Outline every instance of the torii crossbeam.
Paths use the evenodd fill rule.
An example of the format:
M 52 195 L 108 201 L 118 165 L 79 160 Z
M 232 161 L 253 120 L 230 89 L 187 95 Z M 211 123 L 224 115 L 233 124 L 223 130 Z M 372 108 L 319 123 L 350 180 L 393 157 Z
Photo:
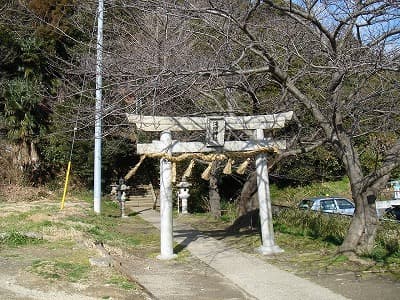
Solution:
M 226 117 L 221 116 L 201 117 L 179 117 L 145 116 L 133 114 L 127 114 L 128 122 L 136 124 L 137 129 L 145 131 L 161 132 L 159 141 L 154 141 L 149 144 L 137 144 L 137 154 L 164 153 L 168 155 L 175 153 L 190 153 L 222 151 L 231 152 L 239 152 L 259 149 L 265 147 L 277 149 L 286 149 L 286 141 L 276 141 L 264 138 L 264 129 L 269 130 L 284 127 L 286 121 L 292 118 L 293 112 L 288 112 L 269 115 Z M 281 248 L 275 244 L 272 222 L 272 216 L 266 153 L 262 152 L 256 155 L 256 167 L 262 239 L 262 245 L 256 250 L 263 254 L 272 254 L 282 252 Z M 160 218 L 161 252 L 158 258 L 167 260 L 175 257 L 173 250 L 172 185 L 172 169 L 171 162 L 161 157 L 160 162 Z M 195 131 L 201 130 L 206 132 L 206 142 L 181 142 L 172 140 L 171 131 Z M 248 141 L 225 141 L 224 137 L 226 129 L 231 130 L 253 130 L 254 138 Z

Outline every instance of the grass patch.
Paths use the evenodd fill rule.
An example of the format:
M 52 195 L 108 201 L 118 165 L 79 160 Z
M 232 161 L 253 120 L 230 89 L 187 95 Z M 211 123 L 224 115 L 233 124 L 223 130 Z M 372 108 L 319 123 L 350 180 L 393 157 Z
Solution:
M 139 251 L 148 253 L 147 256 L 153 253 L 159 251 L 159 231 L 139 217 L 132 217 L 124 219 L 119 217 L 120 211 L 117 203 L 110 201 L 103 201 L 101 214 L 99 215 L 91 211 L 87 212 L 85 216 L 79 216 L 75 215 L 66 217 L 66 219 L 70 225 L 77 230 L 84 232 L 94 241 L 102 242 L 111 246 L 119 247 L 130 252 L 135 252 Z
M 289 233 L 298 236 L 306 235 L 314 238 L 318 238 L 336 245 L 341 244 L 348 230 L 350 224 L 351 218 L 344 216 L 336 215 L 332 215 L 309 211 L 294 209 L 285 209 L 278 214 L 274 219 L 274 227 L 275 229 L 284 233 Z
M 69 191 L 70 195 L 73 197 L 77 198 L 86 202 L 89 203 L 93 204 L 93 192 L 89 190 L 85 189 L 71 189 L 73 190 Z
M 339 255 L 335 257 L 334 258 L 334 262 L 336 263 L 340 263 L 347 262 L 349 260 L 347 256 L 343 255 Z
M 221 221 L 229 223 L 233 223 L 235 220 L 237 216 L 237 209 L 235 203 L 229 202 L 225 202 L 221 203 Z
M 73 262 L 58 261 L 36 260 L 31 264 L 30 271 L 38 275 L 47 279 L 54 280 L 65 280 L 71 282 L 76 282 L 85 278 L 86 278 L 90 268 L 90 264 L 72 263 Z
M 88 233 L 97 241 L 104 241 L 111 242 L 118 237 L 117 236 L 112 230 L 112 226 L 108 226 L 106 225 L 105 224 L 106 228 L 100 225 L 95 225 L 95 226 L 87 230 L 87 234 Z
M 57 213 L 57 209 L 56 206 L 33 206 L 29 211 L 25 212 L 15 213 L 15 212 L 8 215 L 0 218 L 0 227 L 4 231 L 34 231 L 41 228 L 53 226 L 55 224 L 51 221 L 45 219 Z M 40 216 L 42 219 L 35 220 L 35 216 Z
M 25 234 L 16 231 L 12 231 L 9 233 L 5 233 L 4 236 L 0 237 L 0 243 L 1 245 L 14 248 L 15 247 L 19 247 L 29 245 L 35 245 L 43 243 L 43 240 L 38 238 L 28 236 Z
M 126 278 L 122 276 L 118 275 L 115 275 L 111 277 L 111 279 L 106 283 L 110 284 L 115 285 L 123 289 L 128 290 L 137 290 L 137 288 L 138 288 L 136 284 L 130 281 Z
M 27 212 L 23 213 L 14 213 L 4 217 L 0 218 L 0 228 L 5 231 L 9 231 L 15 228 L 17 228 L 21 226 L 25 226 L 26 222 L 27 224 L 27 219 L 31 214 Z
M 50 242 L 45 245 L 47 250 L 57 250 L 64 249 L 67 251 L 76 247 L 76 243 L 74 240 L 68 239 L 58 239 L 60 240 L 52 241 Z M 76 255 L 79 252 L 75 252 Z

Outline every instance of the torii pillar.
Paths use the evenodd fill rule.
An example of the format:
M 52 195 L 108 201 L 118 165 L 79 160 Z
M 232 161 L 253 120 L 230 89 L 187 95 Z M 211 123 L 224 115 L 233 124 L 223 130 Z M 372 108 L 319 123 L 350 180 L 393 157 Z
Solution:
M 266 154 L 262 153 L 256 156 L 256 167 L 259 208 L 260 222 L 261 227 L 262 243 L 260 247 L 256 249 L 259 253 L 268 255 L 283 252 L 283 250 L 279 246 L 275 245 L 274 238 L 273 224 L 272 215 L 272 210 L 269 186 L 269 178 L 268 173 L 267 158 Z M 263 129 L 255 129 L 255 136 L 256 140 L 264 140 L 264 134 Z
M 163 260 L 167 260 L 175 258 L 177 256 L 173 252 L 173 220 L 172 187 L 172 166 L 171 162 L 164 158 L 160 158 L 160 237 L 161 235 L 160 242 L 161 254 L 156 258 Z M 171 155 L 171 150 L 170 146 L 172 142 L 171 133 L 170 131 L 162 131 L 160 138 L 161 142 L 167 150 L 167 154 Z

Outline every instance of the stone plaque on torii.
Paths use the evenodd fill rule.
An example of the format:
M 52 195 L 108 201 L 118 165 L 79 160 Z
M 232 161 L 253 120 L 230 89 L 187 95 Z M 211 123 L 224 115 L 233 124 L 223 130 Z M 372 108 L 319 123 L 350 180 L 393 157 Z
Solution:
M 127 114 L 128 122 L 136 124 L 137 129 L 145 131 L 160 132 L 160 140 L 147 144 L 137 144 L 137 154 L 146 154 L 164 153 L 168 155 L 176 153 L 223 152 L 243 152 L 267 147 L 277 149 L 286 149 L 286 141 L 277 141 L 264 138 L 264 129 L 275 129 L 284 127 L 286 121 L 292 118 L 293 112 L 286 112 L 271 115 L 239 116 L 183 117 L 144 116 L 133 114 Z M 261 152 L 256 155 L 256 167 L 261 229 L 262 244 L 257 250 L 263 254 L 272 254 L 284 251 L 274 243 L 271 204 L 266 154 Z M 158 259 L 171 259 L 175 257 L 173 252 L 172 183 L 172 163 L 164 158 L 160 158 L 160 234 L 161 252 Z M 206 142 L 180 142 L 172 139 L 171 131 L 206 131 Z M 253 130 L 254 138 L 247 141 L 224 141 L 225 130 Z

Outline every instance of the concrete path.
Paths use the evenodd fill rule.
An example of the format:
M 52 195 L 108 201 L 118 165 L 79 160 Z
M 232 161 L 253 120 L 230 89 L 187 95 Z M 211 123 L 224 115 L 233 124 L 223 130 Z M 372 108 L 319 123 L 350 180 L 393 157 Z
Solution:
M 251 255 L 229 247 L 224 243 L 211 237 L 203 235 L 198 231 L 187 225 L 180 224 L 174 219 L 174 240 L 191 252 L 191 254 L 221 274 L 226 285 L 230 285 L 239 290 L 243 294 L 227 297 L 230 299 L 271 299 L 275 300 L 286 299 L 296 299 L 335 300 L 346 299 L 344 297 L 316 284 L 287 272 L 281 270 L 257 257 L 257 254 Z M 158 212 L 153 210 L 146 210 L 142 211 L 138 211 L 138 215 L 158 228 L 160 225 L 160 216 Z M 165 297 L 161 294 L 157 295 L 157 290 L 152 292 L 152 287 L 147 285 L 138 278 L 139 282 L 147 288 L 159 299 L 181 299 L 178 297 L 174 298 L 167 295 Z M 203 297 L 197 297 L 193 295 L 192 299 L 208 299 Z M 185 289 L 183 282 L 176 287 Z M 215 295 L 212 299 L 226 299 Z

